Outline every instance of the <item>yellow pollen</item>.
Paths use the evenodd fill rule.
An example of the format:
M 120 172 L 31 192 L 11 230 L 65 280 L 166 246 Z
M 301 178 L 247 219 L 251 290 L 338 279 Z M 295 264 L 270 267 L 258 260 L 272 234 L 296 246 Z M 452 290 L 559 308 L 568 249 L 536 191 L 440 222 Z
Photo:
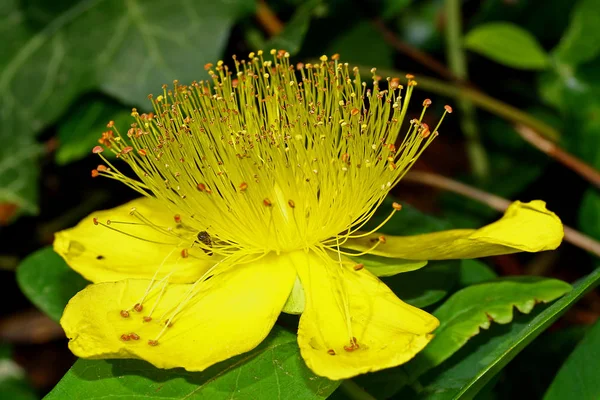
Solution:
M 405 119 L 416 80 L 410 74 L 405 89 L 398 78 L 381 79 L 372 68 L 371 83 L 363 82 L 359 70 L 339 61 L 339 55 L 322 56 L 317 64 L 290 64 L 288 52 L 281 50 L 271 50 L 265 61 L 263 52 L 249 53 L 249 60 L 205 64 L 209 79 L 185 85 L 175 81 L 172 88 L 163 85 L 163 92 L 155 97 L 150 96 L 154 111 L 150 113 L 130 112 L 135 121 L 123 136 L 111 121 L 93 151 L 102 158 L 104 167 L 95 169 L 92 173 L 118 180 L 142 194 L 155 197 L 176 215 L 177 229 L 164 233 L 173 239 L 182 258 L 191 257 L 188 248 L 199 247 L 208 255 L 230 256 L 234 254 L 256 255 L 319 247 L 325 250 L 334 250 L 364 226 L 390 190 L 404 175 L 437 134 L 438 124 L 434 130 L 423 123 L 424 113 L 432 102 L 427 98 L 423 103 L 423 112 L 409 123 Z M 136 176 L 126 176 L 103 155 L 102 151 L 110 151 L 127 163 Z M 139 216 L 140 223 L 164 230 Z M 402 208 L 394 203 L 391 216 Z M 192 247 L 179 245 L 190 240 Z M 382 237 L 373 247 L 386 242 Z M 94 223 L 114 229 L 96 220 Z M 453 111 L 446 105 L 446 113 Z

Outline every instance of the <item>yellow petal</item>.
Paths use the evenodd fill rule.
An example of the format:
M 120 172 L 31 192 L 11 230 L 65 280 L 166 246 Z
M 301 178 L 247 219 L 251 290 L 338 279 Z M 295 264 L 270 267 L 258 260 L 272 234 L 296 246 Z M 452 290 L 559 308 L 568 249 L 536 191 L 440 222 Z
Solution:
M 306 305 L 300 320 L 298 340 L 302 356 L 310 369 L 317 374 L 334 380 L 350 378 L 359 374 L 396 366 L 408 361 L 426 345 L 432 338 L 431 332 L 440 324 L 436 318 L 399 300 L 389 288 L 365 268 L 355 272 L 351 262 L 342 266 L 325 255 L 321 257 L 313 253 L 297 252 L 290 255 L 301 279 L 306 297 Z M 352 349 L 351 341 L 354 336 L 358 348 Z
M 170 313 L 193 285 L 189 284 L 173 284 L 168 286 L 153 315 L 153 321 L 143 323 L 143 317 L 152 307 L 156 294 L 147 301 L 141 313 L 131 310 L 127 319 L 120 316 L 120 310 L 130 307 L 137 302 L 149 283 L 145 280 L 130 280 L 93 284 L 77 294 L 68 304 L 61 320 L 61 324 L 70 340 L 69 347 L 75 355 L 85 358 L 136 358 L 143 359 L 160 368 L 182 367 L 190 371 L 200 371 L 218 362 L 253 349 L 266 337 L 274 324 L 290 292 L 296 277 L 295 269 L 285 259 L 272 255 L 252 263 L 235 265 L 197 286 L 197 292 L 174 319 L 172 326 L 165 329 L 156 346 L 149 345 L 147 341 L 156 339 Z M 122 340 L 121 335 L 135 333 L 140 339 Z M 163 312 L 167 316 L 161 320 Z
M 513 253 L 522 251 L 535 252 L 554 249 L 559 246 L 564 235 L 560 219 L 552 212 L 546 209 L 545 202 L 538 200 L 527 203 L 515 202 L 510 205 L 501 219 L 491 224 L 476 230 L 468 229 L 452 230 L 412 236 L 385 236 L 385 243 L 381 243 L 370 253 L 381 256 L 402 258 L 412 260 L 430 260 L 474 258 Z M 378 240 L 379 234 L 374 234 L 364 238 L 348 240 L 344 245 L 346 248 L 363 251 L 371 247 Z
M 85 218 L 75 227 L 55 233 L 54 250 L 63 257 L 70 267 L 92 282 L 105 282 L 131 278 L 150 279 L 164 260 L 157 277 L 159 278 L 172 271 L 170 282 L 192 282 L 199 278 L 209 267 L 219 261 L 218 256 L 208 256 L 200 248 L 190 249 L 195 233 L 177 227 L 173 213 L 155 199 L 141 198 L 112 209 L 95 212 Z M 175 236 L 164 233 L 147 225 L 122 224 L 118 222 L 140 223 L 140 219 L 129 213 L 134 206 L 137 213 L 158 226 L 171 228 L 178 233 L 184 231 L 187 236 L 192 238 L 185 241 Z M 102 225 L 111 220 L 110 228 L 93 223 L 95 217 Z M 181 251 L 185 248 L 189 249 L 187 258 L 181 258 Z M 139 239 L 126 234 L 133 235 L 147 240 Z M 124 234 L 109 228 L 121 230 Z

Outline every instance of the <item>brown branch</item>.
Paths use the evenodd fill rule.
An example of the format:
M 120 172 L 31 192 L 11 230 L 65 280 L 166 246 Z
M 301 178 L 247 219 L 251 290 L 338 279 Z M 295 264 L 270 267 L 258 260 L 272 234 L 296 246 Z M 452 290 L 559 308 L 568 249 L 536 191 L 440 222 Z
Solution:
M 511 202 L 506 199 L 451 179 L 437 174 L 419 171 L 414 171 L 407 174 L 402 180 L 422 184 L 445 190 L 470 198 L 486 205 L 498 211 L 502 212 L 506 210 Z M 564 225 L 564 240 L 599 257 L 600 257 L 600 243 L 588 236 L 572 228 Z
M 444 65 L 428 54 L 412 46 L 398 38 L 394 32 L 388 28 L 383 20 L 377 17 L 371 20 L 372 23 L 377 30 L 382 34 L 384 39 L 394 48 L 398 51 L 410 57 L 432 71 L 449 80 L 466 83 Z
M 529 143 L 552 158 L 574 171 L 598 188 L 600 188 L 600 172 L 562 149 L 554 143 L 544 138 L 531 128 L 520 124 L 518 124 L 514 127 L 521 137 Z
M 257 1 L 256 12 L 256 18 L 260 24 L 269 36 L 275 36 L 279 34 L 284 29 L 284 25 L 281 21 L 264 0 Z

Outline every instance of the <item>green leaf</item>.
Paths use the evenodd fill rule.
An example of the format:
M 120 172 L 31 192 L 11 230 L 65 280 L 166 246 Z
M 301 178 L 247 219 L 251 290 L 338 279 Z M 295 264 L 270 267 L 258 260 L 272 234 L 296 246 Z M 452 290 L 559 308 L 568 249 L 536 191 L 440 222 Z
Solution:
M 600 267 L 593 272 L 575 283 L 571 291 L 551 305 L 540 307 L 529 315 L 518 315 L 512 324 L 494 326 L 494 330 L 487 335 L 480 335 L 458 353 L 446 362 L 426 376 L 427 382 L 420 380 L 424 386 L 419 398 L 440 400 L 451 399 L 473 399 L 476 395 L 501 369 L 542 332 L 546 329 L 584 295 L 600 283 Z
M 469 32 L 465 37 L 465 47 L 471 50 L 487 57 L 497 62 L 510 67 L 521 69 L 530 69 L 539 70 L 547 68 L 549 64 L 548 56 L 535 37 L 525 30 L 514 24 L 501 22 L 495 22 L 478 26 Z
M 4 344 L 0 344 L 0 396 L 3 399 L 18 400 L 36 400 L 38 397 L 32 388 L 26 381 L 24 372 L 20 366 L 12 360 L 10 348 Z
M 278 35 L 269 40 L 269 42 L 264 46 L 268 49 L 284 49 L 293 55 L 297 53 L 301 47 L 309 27 L 312 14 L 314 9 L 320 4 L 321 0 L 311 0 L 300 5 L 292 17 L 286 24 L 282 32 Z
M 38 181 L 39 170 L 37 166 L 37 161 L 44 148 L 25 130 L 5 131 L 0 127 L 0 140 L 2 144 L 0 148 L 0 205 L 16 205 L 16 213 L 8 217 L 11 221 L 21 214 L 37 214 L 39 210 L 38 205 Z M 5 223 L 9 221 L 1 221 Z
M 468 259 L 466 260 L 460 260 L 460 266 L 459 283 L 460 287 L 465 287 L 495 279 L 497 275 L 491 268 L 479 260 L 473 259 Z
M 349 257 L 358 264 L 363 264 L 370 272 L 379 277 L 386 277 L 398 274 L 417 270 L 427 265 L 427 261 L 417 261 L 383 257 L 368 254 L 366 255 Z
M 62 165 L 81 159 L 90 154 L 93 147 L 98 144 L 98 139 L 103 131 L 107 130 L 106 125 L 110 120 L 114 121 L 116 126 L 120 132 L 126 132 L 133 120 L 129 112 L 123 106 L 114 104 L 103 100 L 94 100 L 80 105 L 70 114 L 65 122 L 61 124 L 58 131 L 59 147 L 56 153 L 56 160 L 57 164 Z M 105 153 L 109 156 L 113 155 L 110 151 Z
M 460 260 L 445 260 L 443 261 L 431 261 L 429 265 L 422 269 L 382 279 L 402 300 L 416 307 L 423 308 L 436 303 L 446 297 L 457 284 L 460 272 L 459 266 Z
M 571 20 L 568 28 L 557 47 L 553 50 L 553 54 L 559 62 L 574 66 L 594 59 L 600 52 L 600 29 L 597 28 L 600 21 L 600 9 L 596 0 L 579 0 L 574 10 L 571 15 Z
M 85 287 L 88 283 L 85 279 L 68 267 L 64 260 L 48 246 L 28 256 L 17 268 L 16 277 L 21 290 L 34 305 L 56 321 L 60 320 L 63 310 L 70 298 Z
M 345 31 L 334 38 L 328 45 L 325 54 L 332 54 L 339 53 L 341 59 L 345 62 L 361 64 L 379 68 L 389 68 L 393 66 L 393 50 L 389 47 L 381 36 L 381 32 L 377 31 L 369 21 L 364 20 L 353 25 L 349 30 Z
M 78 96 L 87 91 L 99 89 L 127 103 L 147 106 L 147 93 L 160 90 L 160 85 L 178 79 L 184 83 L 201 77 L 201 66 L 207 62 L 216 60 L 225 48 L 231 27 L 236 20 L 252 11 L 255 2 L 248 0 L 241 0 L 204 2 L 148 0 L 142 3 L 138 0 L 85 0 L 72 3 L 71 7 L 56 15 L 39 32 L 26 23 L 27 18 L 18 0 L 6 0 L 0 7 L 0 28 L 4 40 L 0 41 L 0 137 L 3 145 L 0 154 L 0 201 L 16 204 L 30 214 L 37 213 L 35 151 L 34 135 L 57 119 Z M 18 169 L 13 166 L 18 161 Z
M 600 381 L 598 378 L 598 371 L 600 371 L 600 321 L 598 321 L 572 353 L 559 371 L 544 397 L 544 400 L 557 400 L 571 398 L 581 400 L 595 400 L 600 398 Z
M 515 277 L 471 286 L 457 292 L 433 313 L 440 321 L 440 325 L 434 333 L 435 337 L 426 348 L 413 359 L 406 367 L 409 375 L 416 378 L 428 370 L 440 364 L 461 348 L 469 339 L 480 333 L 481 329 L 488 329 L 493 321 L 505 325 L 513 320 L 513 307 L 526 314 L 530 312 L 536 303 L 552 301 L 568 292 L 572 287 L 568 284 L 558 280 L 533 277 Z
M 583 232 L 599 240 L 600 240 L 600 194 L 593 188 L 589 188 L 584 194 L 584 196 L 580 206 L 579 217 L 579 224 Z
M 105 399 L 108 393 L 112 397 L 122 399 L 209 399 L 213 400 L 226 399 L 326 399 L 341 383 L 316 376 L 308 369 L 300 355 L 295 335 L 276 326 L 269 336 L 254 350 L 215 365 L 202 372 L 188 372 L 180 369 L 168 370 L 158 369 L 141 360 L 78 360 L 75 364 L 45 399 L 50 400 L 75 399 Z

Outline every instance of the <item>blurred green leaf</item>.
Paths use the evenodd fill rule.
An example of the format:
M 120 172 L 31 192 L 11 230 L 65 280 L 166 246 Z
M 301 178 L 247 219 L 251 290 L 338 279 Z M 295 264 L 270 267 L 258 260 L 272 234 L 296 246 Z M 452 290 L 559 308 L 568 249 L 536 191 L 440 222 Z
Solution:
M 107 130 L 106 125 L 112 119 L 120 132 L 126 132 L 130 124 L 134 121 L 129 112 L 121 106 L 102 100 L 93 100 L 79 105 L 68 117 L 65 122 L 61 124 L 58 131 L 59 147 L 56 153 L 56 160 L 57 164 L 62 165 L 81 159 L 90 154 L 93 147 L 98 144 L 98 139 L 103 131 Z M 107 156 L 111 158 L 112 152 L 106 152 Z
M 16 273 L 17 282 L 21 290 L 33 304 L 54 320 L 59 321 L 67 303 L 76 293 L 84 288 L 88 283 L 84 278 L 68 267 L 64 260 L 48 246 L 28 256 L 18 267 Z
M 396 293 L 398 297 L 409 304 L 419 308 L 423 308 L 429 306 L 438 302 L 448 295 L 452 289 L 456 286 L 460 273 L 460 260 L 446 260 L 442 261 L 431 261 L 427 267 L 414 271 L 382 279 L 382 281 Z
M 38 31 L 32 27 L 17 0 L 6 0 L 0 6 L 0 31 L 4 35 L 0 45 L 0 138 L 3 144 L 0 154 L 0 181 L 4 190 L 0 192 L 0 201 L 15 203 L 28 213 L 37 213 L 35 193 L 36 180 L 35 163 L 35 152 L 28 150 L 36 147 L 33 136 L 44 127 L 54 122 L 80 94 L 93 89 L 99 89 L 129 104 L 146 104 L 147 93 L 160 90 L 160 85 L 178 79 L 185 82 L 198 78 L 205 63 L 217 59 L 225 48 L 231 26 L 236 20 L 252 11 L 255 3 L 250 0 L 200 2 L 148 0 L 142 3 L 137 0 L 85 0 L 74 3 L 59 14 L 47 13 L 52 18 Z M 19 169 L 14 169 L 15 160 L 19 162 Z
M 270 39 L 264 47 L 268 49 L 283 49 L 294 55 L 300 50 L 309 27 L 313 11 L 321 2 L 321 0 L 310 0 L 300 5 L 290 20 L 286 23 L 282 32 L 278 35 Z
M 569 27 L 558 45 L 553 51 L 553 55 L 559 62 L 574 66 L 591 60 L 600 54 L 600 29 L 598 28 L 600 23 L 600 9 L 597 0 L 579 0 L 576 5 L 574 10 L 571 15 L 571 19 Z
M 530 277 L 516 277 L 471 286 L 461 290 L 453 295 L 433 313 L 440 321 L 440 325 L 435 332 L 435 336 L 428 346 L 411 361 L 406 367 L 409 375 L 415 378 L 446 360 L 457 351 L 474 336 L 480 333 L 481 329 L 488 329 L 492 321 L 502 324 L 510 323 L 513 318 L 513 307 L 526 314 L 530 312 L 536 303 L 552 301 L 568 292 L 572 287 L 568 284 L 559 280 Z
M 494 376 L 524 348 L 555 321 L 586 293 L 594 288 L 600 281 L 600 267 L 593 272 L 575 283 L 571 291 L 551 305 L 539 307 L 529 315 L 518 315 L 513 323 L 506 325 L 496 325 L 488 334 L 480 335 L 451 358 L 420 380 L 424 387 L 420 393 L 419 398 L 431 400 L 459 399 L 473 399 L 477 394 Z
M 402 13 L 414 0 L 383 0 L 382 5 L 381 17 L 385 19 L 390 19 L 395 17 Z
M 478 26 L 471 30 L 465 37 L 465 47 L 473 51 L 483 55 L 497 62 L 510 67 L 521 69 L 546 69 L 549 65 L 548 56 L 544 50 L 537 41 L 535 37 L 525 30 L 516 25 L 509 23 L 496 22 Z
M 17 207 L 14 214 L 7 217 L 7 221 L 1 221 L 5 223 L 15 218 L 22 213 L 29 214 L 38 214 L 38 177 L 39 173 L 37 161 L 43 150 L 42 146 L 28 133 L 27 128 L 13 132 L 5 131 L 0 128 L 0 140 L 2 144 L 0 148 L 0 204 L 13 205 Z
M 21 367 L 12 360 L 11 355 L 11 351 L 8 345 L 0 344 L 0 396 L 2 399 L 13 400 L 36 400 L 38 397 L 35 392 L 25 379 L 25 374 Z
M 158 369 L 143 361 L 137 360 L 78 360 L 71 369 L 45 399 L 50 400 L 103 399 L 108 394 L 112 397 L 122 399 L 258 399 L 326 399 L 339 385 L 341 381 L 331 381 L 314 375 L 306 366 L 300 354 L 295 335 L 276 326 L 268 337 L 254 350 L 215 365 L 202 372 L 188 372 L 180 369 L 168 370 Z
M 339 53 L 341 58 L 345 62 L 361 64 L 365 64 L 372 67 L 383 68 L 389 68 L 393 66 L 393 58 L 394 52 L 386 43 L 380 33 L 368 20 L 363 20 L 351 26 L 351 28 L 341 33 L 332 40 L 328 45 L 325 54 L 329 55 Z
M 600 398 L 600 381 L 598 378 L 598 371 L 600 371 L 600 321 L 598 321 L 572 353 L 559 371 L 544 397 L 544 400 L 558 400 L 570 398 L 581 400 L 595 400 Z
M 600 194 L 594 188 L 590 188 L 585 193 L 580 206 L 579 217 L 579 224 L 583 232 L 600 241 Z
M 497 275 L 491 268 L 482 262 L 476 259 L 469 259 L 465 260 L 460 260 L 460 272 L 458 282 L 461 288 L 495 279 Z

